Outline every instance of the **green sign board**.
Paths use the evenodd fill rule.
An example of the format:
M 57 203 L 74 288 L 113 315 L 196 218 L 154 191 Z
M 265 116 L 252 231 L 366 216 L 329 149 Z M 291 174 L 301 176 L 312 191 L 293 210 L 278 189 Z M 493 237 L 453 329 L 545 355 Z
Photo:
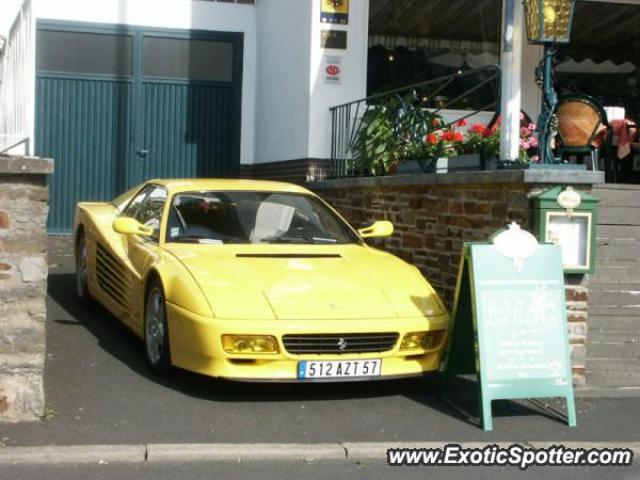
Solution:
M 505 256 L 494 244 L 465 244 L 461 258 L 449 346 L 444 369 L 445 379 L 451 375 L 477 373 L 480 390 L 480 406 L 483 429 L 492 430 L 491 400 L 549 397 L 565 397 L 567 404 L 569 426 L 575 426 L 576 420 L 568 344 L 564 280 L 560 246 L 540 243 L 529 258 L 516 259 Z

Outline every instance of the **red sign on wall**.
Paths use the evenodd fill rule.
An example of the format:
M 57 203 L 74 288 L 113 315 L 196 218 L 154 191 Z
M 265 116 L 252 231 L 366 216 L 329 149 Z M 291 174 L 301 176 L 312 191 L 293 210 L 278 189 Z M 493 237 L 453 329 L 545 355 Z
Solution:
M 338 65 L 330 65 L 326 67 L 326 71 L 328 75 L 334 76 L 339 74 L 340 73 L 340 69 Z
M 336 84 L 341 84 L 341 57 L 337 56 L 325 56 L 324 60 L 325 68 L 325 83 Z

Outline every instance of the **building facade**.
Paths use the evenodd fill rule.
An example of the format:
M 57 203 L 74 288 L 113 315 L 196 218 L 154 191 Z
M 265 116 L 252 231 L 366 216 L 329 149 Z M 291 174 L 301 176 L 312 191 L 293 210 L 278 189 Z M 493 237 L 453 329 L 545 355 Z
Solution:
M 542 47 L 527 45 L 522 16 L 513 25 L 504 23 L 505 4 L 521 9 L 521 3 L 510 0 L 401 0 L 224 0 L 28 0 L 22 4 L 2 46 L 2 82 L 0 86 L 0 149 L 55 158 L 56 166 L 51 183 L 50 233 L 66 233 L 71 228 L 73 205 L 80 200 L 105 200 L 150 177 L 255 176 L 301 180 L 323 178 L 331 151 L 332 121 L 330 108 L 384 90 L 500 62 L 503 74 L 502 104 L 517 113 L 520 109 L 534 121 L 539 113 L 540 95 L 533 73 L 542 55 Z M 598 1 L 578 1 L 574 32 L 577 43 L 561 54 L 556 76 L 564 90 L 593 90 L 605 104 L 626 103 L 632 113 L 638 93 L 638 70 L 633 62 L 640 50 L 640 40 L 627 28 L 640 11 L 636 0 Z M 517 152 L 517 138 L 503 148 L 504 157 Z M 510 115 L 513 133 L 518 131 L 518 115 Z M 593 24 L 603 35 L 586 34 Z M 506 37 L 515 48 L 505 54 Z M 480 113 L 479 119 L 490 119 L 494 112 Z M 614 88 L 622 80 L 628 88 Z M 614 47 L 624 42 L 624 50 Z

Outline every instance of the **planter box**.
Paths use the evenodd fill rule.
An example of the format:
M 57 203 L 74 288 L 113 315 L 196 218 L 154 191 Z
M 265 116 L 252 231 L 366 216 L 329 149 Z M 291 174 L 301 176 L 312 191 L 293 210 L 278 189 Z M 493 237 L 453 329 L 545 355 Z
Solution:
M 495 157 L 490 157 L 483 167 L 481 160 L 480 154 L 467 154 L 453 157 L 442 157 L 437 159 L 435 165 L 431 166 L 427 171 L 423 171 L 418 162 L 414 160 L 402 162 L 398 165 L 397 174 L 435 173 L 445 173 L 466 171 L 489 170 L 496 170 L 498 163 Z

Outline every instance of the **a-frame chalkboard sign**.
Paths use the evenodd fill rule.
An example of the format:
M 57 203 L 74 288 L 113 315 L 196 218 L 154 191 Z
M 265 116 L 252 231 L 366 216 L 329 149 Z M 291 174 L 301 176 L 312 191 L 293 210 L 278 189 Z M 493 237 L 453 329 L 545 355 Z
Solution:
M 529 234 L 512 225 L 507 233 L 516 233 L 504 248 L 498 243 L 465 243 L 460 263 L 448 350 L 443 367 L 443 398 L 447 396 L 447 385 L 453 374 L 477 374 L 479 388 L 481 420 L 484 430 L 492 430 L 491 401 L 497 399 L 529 399 L 547 397 L 565 397 L 569 426 L 576 426 L 576 418 L 568 344 L 564 280 L 560 246 L 538 243 L 533 239 L 528 252 L 521 256 L 512 252 L 522 251 L 523 242 L 517 239 Z

